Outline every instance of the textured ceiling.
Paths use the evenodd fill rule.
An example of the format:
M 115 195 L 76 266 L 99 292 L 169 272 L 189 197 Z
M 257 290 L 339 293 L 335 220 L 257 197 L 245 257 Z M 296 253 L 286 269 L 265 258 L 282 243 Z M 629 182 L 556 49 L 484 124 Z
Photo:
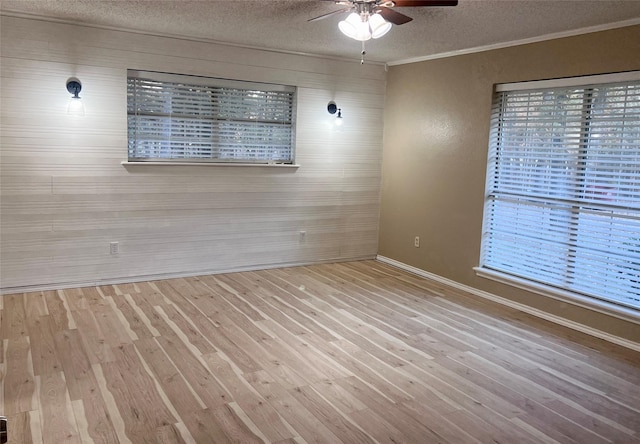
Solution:
M 312 23 L 306 20 L 343 7 L 329 1 L 315 0 L 139 0 L 1 0 L 0 5 L 1 12 L 45 16 L 75 22 L 160 34 L 211 40 L 255 47 L 339 57 L 359 60 L 361 44 L 342 35 L 337 28 L 337 23 L 347 15 L 339 14 Z M 616 23 L 640 24 L 640 0 L 552 0 L 460 0 L 458 7 L 412 8 L 398 8 L 396 10 L 412 17 L 414 21 L 395 27 L 383 38 L 366 42 L 367 61 L 393 62 L 492 45 L 497 45 L 559 33 L 566 33 L 587 28 L 601 27 Z

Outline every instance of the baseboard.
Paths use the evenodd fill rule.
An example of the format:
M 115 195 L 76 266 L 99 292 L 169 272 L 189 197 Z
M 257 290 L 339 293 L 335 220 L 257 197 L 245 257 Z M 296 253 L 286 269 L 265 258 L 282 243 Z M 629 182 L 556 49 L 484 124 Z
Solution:
M 537 317 L 572 329 L 636 351 L 640 352 L 640 344 L 602 331 L 543 311 L 496 295 L 491 293 L 468 286 L 452 280 L 418 268 L 406 264 L 383 256 L 377 255 L 376 260 L 408 272 L 440 283 L 469 293 L 474 295 L 518 310 Z
M 90 287 L 106 285 L 113 285 L 149 281 L 219 274 L 272 269 L 305 266 L 321 264 L 368 260 L 375 260 L 376 256 L 364 256 L 362 257 L 340 258 L 327 259 L 315 261 L 282 263 L 264 264 L 253 265 L 242 267 L 234 267 L 226 269 L 209 269 L 184 272 L 166 273 L 147 275 L 141 275 L 101 279 L 86 281 L 72 281 L 47 284 L 10 287 L 0 288 L 0 295 L 65 289 L 72 288 Z

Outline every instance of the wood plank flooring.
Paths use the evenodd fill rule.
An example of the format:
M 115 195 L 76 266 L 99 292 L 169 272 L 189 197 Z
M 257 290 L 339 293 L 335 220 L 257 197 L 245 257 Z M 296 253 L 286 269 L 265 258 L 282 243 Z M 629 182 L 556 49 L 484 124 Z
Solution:
M 0 297 L 0 368 L 1 374 L 0 413 L 8 417 L 10 443 L 341 443 L 640 443 L 640 354 L 488 302 L 374 261 L 365 261 L 11 295 Z

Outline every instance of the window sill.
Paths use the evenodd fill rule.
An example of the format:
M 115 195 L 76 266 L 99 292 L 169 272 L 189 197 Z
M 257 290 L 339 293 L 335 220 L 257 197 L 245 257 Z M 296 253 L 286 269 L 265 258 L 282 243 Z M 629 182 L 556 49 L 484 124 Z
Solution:
M 608 302 L 542 284 L 536 283 L 525 279 L 512 276 L 508 274 L 480 267 L 473 267 L 477 276 L 481 277 L 512 286 L 538 294 L 608 315 L 633 323 L 640 324 L 640 312 L 636 310 Z
M 219 167 L 250 167 L 273 168 L 298 168 L 302 165 L 296 164 L 279 164 L 257 163 L 247 163 L 225 162 L 187 162 L 165 161 L 122 161 L 120 165 L 127 166 L 196 166 Z

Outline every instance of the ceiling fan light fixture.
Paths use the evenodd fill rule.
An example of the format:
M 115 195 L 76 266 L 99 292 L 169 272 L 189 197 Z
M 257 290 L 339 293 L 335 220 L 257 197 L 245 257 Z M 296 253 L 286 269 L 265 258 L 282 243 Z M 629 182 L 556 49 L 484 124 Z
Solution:
M 381 37 L 388 33 L 392 27 L 391 23 L 386 21 L 381 15 L 376 13 L 369 17 L 369 25 L 371 32 L 372 38 L 376 39 Z
M 348 37 L 360 41 L 365 41 L 372 38 L 369 22 L 366 17 L 362 17 L 360 14 L 353 12 L 344 20 L 339 22 L 338 26 L 341 32 Z

